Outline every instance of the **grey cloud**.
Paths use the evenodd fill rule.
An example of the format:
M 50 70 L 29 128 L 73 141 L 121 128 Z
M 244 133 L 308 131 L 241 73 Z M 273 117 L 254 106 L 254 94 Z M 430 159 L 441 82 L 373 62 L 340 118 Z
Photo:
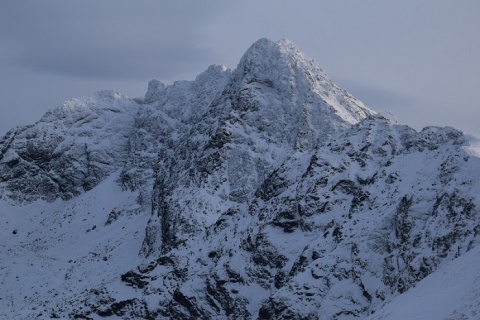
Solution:
M 407 124 L 418 130 L 427 124 L 411 116 L 414 112 L 418 112 L 422 113 L 423 106 L 423 102 L 418 100 L 417 97 L 407 95 L 399 91 L 394 91 L 377 86 L 367 84 L 352 80 L 336 80 L 337 84 L 349 92 L 369 107 L 374 110 L 381 113 L 387 112 L 391 112 L 400 123 Z
M 174 74 L 190 71 L 200 64 L 204 65 L 211 60 L 208 49 L 201 47 L 201 38 L 198 32 L 204 22 L 224 9 L 223 5 L 212 5 L 211 1 L 190 1 L 174 2 L 136 1 L 96 2 L 92 1 L 70 2 L 49 0 L 40 2 L 7 2 L 0 15 L 0 40 L 6 48 L 10 48 L 9 62 L 38 72 L 89 78 L 109 78 L 113 79 L 126 78 L 148 79 L 159 74 L 164 78 L 171 78 Z
M 192 70 L 197 64 L 208 61 L 208 51 L 189 44 L 168 44 L 151 48 L 138 48 L 134 51 L 130 48 L 119 48 L 105 47 L 96 49 L 68 47 L 54 54 L 43 52 L 38 52 L 34 55 L 30 54 L 19 55 L 12 60 L 17 64 L 35 71 L 62 75 L 89 78 L 132 79 L 148 79 L 159 76 L 165 78 L 169 78 L 180 72 Z
M 376 110 L 383 111 L 391 111 L 407 108 L 415 102 L 413 98 L 398 92 L 391 91 L 387 89 L 373 86 L 351 80 L 336 80 L 336 83 L 341 87 L 345 89 L 368 106 Z

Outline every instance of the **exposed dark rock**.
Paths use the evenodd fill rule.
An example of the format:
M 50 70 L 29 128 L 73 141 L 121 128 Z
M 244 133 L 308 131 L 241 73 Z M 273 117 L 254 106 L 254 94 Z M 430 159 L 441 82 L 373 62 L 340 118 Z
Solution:
M 127 285 L 139 288 L 144 288 L 149 283 L 147 280 L 149 277 L 142 275 L 136 273 L 132 271 L 129 271 L 121 276 L 121 280 L 127 284 Z

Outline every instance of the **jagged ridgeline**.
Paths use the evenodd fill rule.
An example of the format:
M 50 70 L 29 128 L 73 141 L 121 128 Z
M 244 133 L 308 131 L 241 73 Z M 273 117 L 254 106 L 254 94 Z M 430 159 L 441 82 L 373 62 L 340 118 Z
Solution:
M 13 128 L 0 140 L 0 212 L 3 222 L 0 269 L 4 273 L 0 279 L 5 286 L 0 295 L 0 315 L 8 318 L 219 319 L 366 319 L 430 275 L 476 246 L 480 239 L 480 160 L 476 140 L 453 128 L 428 127 L 419 132 L 384 118 L 332 83 L 315 61 L 305 55 L 292 42 L 261 39 L 249 48 L 234 71 L 222 66 L 211 66 L 193 81 L 179 81 L 169 86 L 152 79 L 144 99 L 130 99 L 114 91 L 101 91 L 90 97 L 70 100 L 46 113 L 35 125 Z M 472 319 L 464 308 L 462 319 Z

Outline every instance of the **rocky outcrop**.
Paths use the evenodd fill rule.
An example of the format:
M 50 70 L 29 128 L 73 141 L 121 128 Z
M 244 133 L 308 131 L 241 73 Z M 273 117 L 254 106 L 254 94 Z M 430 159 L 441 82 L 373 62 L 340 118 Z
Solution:
M 94 187 L 107 176 L 121 168 L 126 157 L 126 149 L 139 104 L 113 91 L 101 91 L 91 97 L 70 100 L 46 113 L 35 125 L 19 128 L 10 132 L 5 136 L 2 144 L 0 166 L 0 183 L 5 191 L 3 195 L 11 198 L 18 202 L 29 202 L 39 199 L 54 200 L 58 198 L 69 199 Z

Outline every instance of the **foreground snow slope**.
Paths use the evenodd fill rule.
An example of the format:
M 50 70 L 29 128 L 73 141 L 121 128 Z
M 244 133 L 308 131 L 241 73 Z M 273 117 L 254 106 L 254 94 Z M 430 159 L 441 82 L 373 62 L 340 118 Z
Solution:
M 480 247 L 477 246 L 469 252 L 450 262 L 418 283 L 414 288 L 396 298 L 372 316 L 367 318 L 370 320 L 402 320 L 406 319 L 413 320 L 447 320 L 480 319 L 480 307 L 479 307 L 480 295 Z
M 235 70 L 213 65 L 192 81 L 180 81 L 168 86 L 152 79 L 144 99 L 133 100 L 112 91 L 102 91 L 89 98 L 74 99 L 50 111 L 34 125 L 13 129 L 0 140 L 0 166 L 1 272 L 0 316 L 5 318 L 216 319 L 365 319 L 374 315 L 387 320 L 410 294 L 439 272 L 451 270 L 448 264 L 476 251 L 480 240 L 480 162 L 477 139 L 452 128 L 428 127 L 419 132 L 384 118 L 332 83 L 318 65 L 287 40 L 275 42 L 263 38 L 250 47 Z M 476 319 L 473 308 L 461 319 Z M 471 295 L 471 307 L 480 302 L 475 295 Z M 449 313 L 465 306 L 452 304 Z
M 40 318 L 47 319 L 56 315 L 65 318 L 59 311 L 64 308 L 59 302 L 63 300 L 74 300 L 80 295 L 104 283 L 115 281 L 117 274 L 125 272 L 134 267 L 138 261 L 136 257 L 143 239 L 145 224 L 148 218 L 135 204 L 134 194 L 122 190 L 115 181 L 118 171 L 100 183 L 96 188 L 68 201 L 58 200 L 50 204 L 40 200 L 21 207 L 0 201 L 1 228 L 0 241 L 0 261 L 2 292 L 0 303 L 0 319 L 27 319 Z M 46 307 L 56 305 L 54 309 Z M 129 288 L 120 288 L 124 291 Z

